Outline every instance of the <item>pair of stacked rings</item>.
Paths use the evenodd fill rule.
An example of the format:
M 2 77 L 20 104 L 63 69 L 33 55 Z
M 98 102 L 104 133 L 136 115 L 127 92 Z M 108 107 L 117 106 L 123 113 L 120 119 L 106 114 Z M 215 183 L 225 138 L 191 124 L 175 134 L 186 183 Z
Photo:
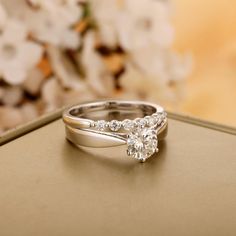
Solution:
M 167 134 L 167 114 L 161 106 L 155 104 L 139 101 L 129 101 L 110 100 L 106 101 L 100 101 L 81 104 L 72 107 L 66 110 L 63 114 L 63 119 L 66 129 L 66 138 L 71 142 L 80 147 L 103 148 L 113 147 L 123 145 L 127 146 L 126 151 L 128 156 L 132 157 L 142 162 L 144 162 L 155 153 L 158 152 L 158 140 L 164 139 Z

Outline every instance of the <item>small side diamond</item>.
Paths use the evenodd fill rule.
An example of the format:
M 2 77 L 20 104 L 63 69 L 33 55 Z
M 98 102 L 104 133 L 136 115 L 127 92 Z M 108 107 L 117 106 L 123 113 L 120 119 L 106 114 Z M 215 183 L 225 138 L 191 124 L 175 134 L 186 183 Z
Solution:
M 109 122 L 109 128 L 113 131 L 118 131 L 121 127 L 121 122 L 116 120 L 113 120 Z
M 159 112 L 161 113 L 157 113 L 158 118 L 158 122 L 157 122 L 159 126 L 162 122 L 163 122 L 166 117 L 166 113 L 164 112 Z
M 142 118 L 139 120 L 139 125 L 141 128 L 145 127 L 147 123 L 146 119 Z
M 134 122 L 128 119 L 125 119 L 122 123 L 122 125 L 124 129 L 130 131 L 128 130 L 132 130 L 134 127 Z
M 136 127 L 144 128 L 147 123 L 146 119 L 144 118 L 136 118 L 134 121 Z
M 162 112 L 160 116 L 162 121 L 166 119 L 167 115 L 166 111 L 165 113 L 164 111 L 163 114 Z
M 157 121 L 157 118 L 153 116 L 146 116 L 145 118 L 148 126 L 151 126 L 149 127 L 156 125 Z
M 106 121 L 104 120 L 98 120 L 100 121 L 96 121 L 94 126 L 95 126 L 96 129 L 101 131 L 105 130 L 106 126 Z
M 152 116 L 153 120 L 154 118 L 155 124 L 159 125 L 161 123 L 160 114 L 161 113 L 154 113 Z

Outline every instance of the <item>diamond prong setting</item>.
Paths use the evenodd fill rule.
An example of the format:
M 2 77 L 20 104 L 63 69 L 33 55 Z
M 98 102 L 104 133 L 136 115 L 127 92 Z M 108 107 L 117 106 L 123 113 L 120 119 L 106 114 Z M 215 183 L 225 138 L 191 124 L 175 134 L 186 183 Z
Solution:
M 138 128 L 130 132 L 127 136 L 127 155 L 132 157 L 142 162 L 144 162 L 158 150 L 157 145 L 158 147 L 157 133 L 155 129 L 153 128 Z
M 141 162 L 145 162 L 148 158 L 159 151 L 158 149 L 157 128 L 161 126 L 164 121 L 165 123 L 166 117 L 166 112 L 156 112 L 151 115 L 141 118 L 137 118 L 133 120 L 127 119 L 122 121 L 114 120 L 109 121 L 101 120 L 93 121 L 90 126 L 97 130 L 102 131 L 110 131 L 115 133 L 120 131 L 122 129 L 123 132 L 127 133 L 127 138 L 126 142 L 127 146 L 127 155 L 136 159 Z

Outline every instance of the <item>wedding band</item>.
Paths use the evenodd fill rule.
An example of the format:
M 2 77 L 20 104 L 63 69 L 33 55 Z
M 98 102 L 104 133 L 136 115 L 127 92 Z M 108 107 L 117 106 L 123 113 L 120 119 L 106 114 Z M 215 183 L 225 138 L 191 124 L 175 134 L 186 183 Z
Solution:
M 107 101 L 100 101 L 81 104 L 72 107 L 64 111 L 63 116 L 63 120 L 65 124 L 66 132 L 66 138 L 71 142 L 80 147 L 101 148 L 106 148 L 124 145 L 128 146 L 126 150 L 128 156 L 132 157 L 142 162 L 146 161 L 150 157 L 155 153 L 158 152 L 158 140 L 164 139 L 167 134 L 167 125 L 168 127 L 167 115 L 163 108 L 158 105 L 141 101 L 129 101 L 109 100 Z

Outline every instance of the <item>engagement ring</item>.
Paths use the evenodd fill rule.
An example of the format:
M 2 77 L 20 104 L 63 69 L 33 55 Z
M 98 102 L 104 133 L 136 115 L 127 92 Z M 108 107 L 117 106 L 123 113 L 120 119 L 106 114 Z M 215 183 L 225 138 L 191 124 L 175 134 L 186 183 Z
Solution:
M 72 107 L 66 110 L 63 114 L 63 119 L 66 129 L 66 136 L 69 141 L 80 147 L 105 148 L 113 147 L 122 145 L 126 145 L 126 151 L 127 155 L 136 159 L 142 162 L 146 161 L 150 157 L 155 153 L 158 152 L 158 140 L 164 139 L 167 134 L 167 120 L 166 113 L 161 106 L 155 104 L 139 101 L 129 101 L 110 100 L 106 101 L 100 101 L 81 104 Z

